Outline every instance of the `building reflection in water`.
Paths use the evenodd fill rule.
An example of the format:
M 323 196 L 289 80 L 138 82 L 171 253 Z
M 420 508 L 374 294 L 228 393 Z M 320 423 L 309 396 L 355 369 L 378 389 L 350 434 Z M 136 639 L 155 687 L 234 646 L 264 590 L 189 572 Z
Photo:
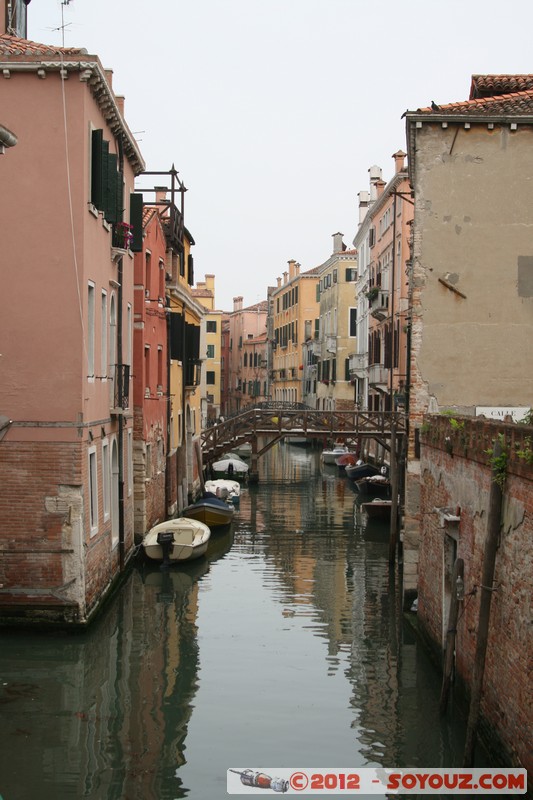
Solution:
M 179 778 L 179 767 L 185 763 L 185 741 L 196 690 L 199 658 L 196 622 L 198 610 L 199 579 L 210 569 L 210 561 L 201 559 L 183 568 L 164 571 L 143 562 L 133 570 L 106 612 L 86 634 L 37 636 L 29 633 L 3 636 L 1 663 L 2 680 L 0 730 L 3 745 L 0 757 L 0 789 L 4 798 L 51 797 L 162 800 L 187 796 L 188 791 Z M 212 561 L 231 547 L 231 532 L 214 540 Z
M 74 636 L 0 633 L 0 794 L 7 800 L 47 797 L 101 800 L 169 800 L 188 796 L 213 797 L 225 795 L 225 769 L 247 760 L 252 767 L 268 763 L 281 766 L 460 766 L 464 721 L 453 709 L 444 719 L 438 715 L 439 676 L 415 638 L 401 611 L 398 575 L 388 569 L 388 530 L 377 522 L 367 524 L 350 481 L 320 466 L 318 450 L 281 446 L 260 460 L 260 484 L 244 488 L 232 532 L 212 536 L 207 558 L 163 574 L 158 566 L 134 568 L 106 611 L 88 632 Z

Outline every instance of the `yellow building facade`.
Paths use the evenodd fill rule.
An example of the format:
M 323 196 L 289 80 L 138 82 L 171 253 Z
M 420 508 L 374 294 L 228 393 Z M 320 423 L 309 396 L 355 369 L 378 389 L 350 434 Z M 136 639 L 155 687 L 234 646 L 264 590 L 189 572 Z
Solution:
M 290 259 L 287 272 L 277 279 L 277 286 L 271 291 L 270 306 L 272 317 L 272 344 L 271 399 L 278 402 L 302 402 L 303 394 L 303 376 L 304 370 L 303 343 L 314 338 L 319 322 L 319 305 L 317 291 L 319 277 L 317 267 L 300 274 L 300 264 Z

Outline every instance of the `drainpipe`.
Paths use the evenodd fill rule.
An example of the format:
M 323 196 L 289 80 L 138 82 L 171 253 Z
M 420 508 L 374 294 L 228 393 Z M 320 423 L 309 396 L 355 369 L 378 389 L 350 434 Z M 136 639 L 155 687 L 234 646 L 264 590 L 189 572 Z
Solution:
M 121 573 L 124 569 L 125 561 L 125 532 L 124 509 L 124 457 L 123 453 L 124 431 L 124 419 L 121 412 L 118 417 L 118 492 L 119 514 L 119 566 Z M 123 379 L 123 344 L 122 329 L 123 311 L 122 307 L 123 299 L 122 285 L 123 281 L 123 259 L 121 256 L 118 260 L 118 285 L 117 294 L 118 298 L 117 321 L 117 363 L 119 367 L 118 396 L 119 409 L 123 409 L 124 390 Z
M 394 352 L 395 336 L 394 313 L 395 268 L 396 260 L 396 219 L 397 193 L 394 191 L 393 200 L 393 246 L 391 272 L 391 300 L 390 304 L 391 326 L 391 348 L 390 357 L 391 361 L 390 372 L 389 390 L 390 398 L 390 410 L 394 412 L 393 393 Z
M 168 518 L 172 496 L 171 489 L 172 480 L 169 465 L 169 457 L 171 446 L 171 350 L 171 326 L 169 298 L 166 298 L 165 314 L 167 329 L 167 393 L 167 409 L 166 432 L 166 461 L 167 465 L 165 481 L 165 513 Z

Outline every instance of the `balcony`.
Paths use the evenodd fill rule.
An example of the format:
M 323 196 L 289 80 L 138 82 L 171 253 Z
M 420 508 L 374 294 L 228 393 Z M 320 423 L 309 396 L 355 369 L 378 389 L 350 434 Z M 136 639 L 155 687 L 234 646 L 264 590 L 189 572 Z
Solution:
M 371 316 L 379 321 L 383 321 L 389 314 L 389 291 L 380 289 L 374 299 L 369 301 L 371 309 Z
M 334 336 L 327 336 L 326 339 L 326 350 L 327 352 L 332 354 L 336 353 L 337 348 L 336 347 L 336 337 Z
M 309 348 L 313 354 L 313 355 L 317 356 L 321 356 L 322 344 L 320 340 L 313 340 L 311 343 Z
M 118 364 L 114 366 L 114 373 L 112 407 L 110 410 L 111 415 L 116 416 L 122 415 L 129 407 L 129 403 L 130 365 Z
M 387 389 L 389 381 L 389 369 L 380 364 L 373 364 L 368 367 L 368 380 L 370 386 L 379 387 Z
M 349 355 L 349 371 L 351 376 L 362 378 L 366 376 L 367 369 L 368 355 L 367 353 L 357 353 Z

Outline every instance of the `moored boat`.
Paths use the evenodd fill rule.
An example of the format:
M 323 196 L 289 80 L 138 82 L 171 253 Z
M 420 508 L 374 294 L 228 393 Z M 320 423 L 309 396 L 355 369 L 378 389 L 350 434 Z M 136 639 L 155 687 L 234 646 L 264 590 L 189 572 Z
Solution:
M 252 454 L 252 446 L 250 442 L 244 442 L 239 444 L 233 448 L 233 454 L 237 455 L 244 459 L 250 458 Z
M 360 494 L 371 495 L 376 495 L 381 497 L 385 497 L 390 493 L 391 487 L 389 479 L 385 475 L 377 474 L 379 475 L 368 476 L 355 481 L 355 484 Z
M 234 505 L 208 492 L 204 496 L 200 498 L 194 503 L 186 507 L 181 513 L 183 517 L 200 521 L 212 529 L 230 524 L 233 518 L 235 511 Z
M 323 450 L 321 455 L 321 459 L 324 465 L 325 464 L 335 465 L 337 458 L 350 452 L 348 447 L 344 445 L 340 444 L 336 444 L 331 450 Z
M 345 471 L 348 478 L 354 481 L 366 477 L 379 474 L 379 469 L 372 464 L 358 460 L 355 464 L 346 466 Z
M 354 453 L 348 452 L 336 458 L 335 462 L 339 469 L 344 469 L 348 466 L 352 466 L 356 464 L 356 457 Z
M 145 555 L 152 560 L 160 561 L 167 566 L 172 563 L 196 559 L 205 554 L 211 533 L 210 528 L 202 522 L 194 519 L 179 517 L 159 524 L 150 529 L 143 539 L 142 544 Z
M 226 479 L 216 479 L 214 480 L 205 481 L 205 491 L 209 492 L 222 499 L 227 499 L 236 504 L 240 499 L 241 487 L 238 481 Z
M 242 481 L 246 480 L 249 469 L 248 465 L 243 461 L 238 459 L 225 457 L 211 465 L 214 478 L 228 478 L 234 480 Z
M 369 518 L 373 518 L 385 520 L 390 520 L 391 514 L 392 501 L 380 498 L 375 498 L 371 501 L 367 502 L 361 504 L 361 508 L 365 511 Z

